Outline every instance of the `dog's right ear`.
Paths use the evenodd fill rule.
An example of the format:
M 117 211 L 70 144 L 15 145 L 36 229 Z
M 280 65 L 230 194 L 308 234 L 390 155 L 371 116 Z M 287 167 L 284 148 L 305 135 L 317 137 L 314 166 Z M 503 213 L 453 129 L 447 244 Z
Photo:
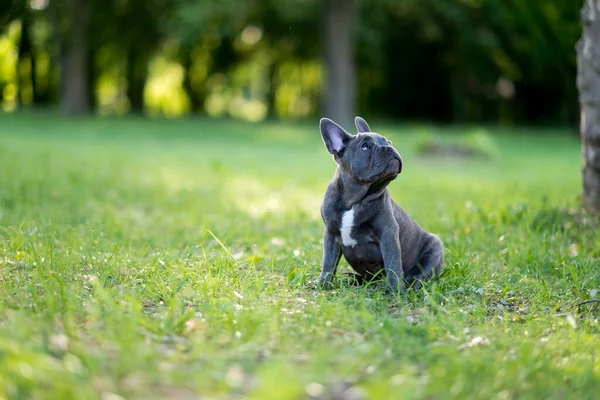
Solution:
M 370 128 L 366 121 L 362 118 L 360 116 L 356 116 L 355 119 L 355 125 L 359 133 L 370 132 L 371 132 Z
M 352 135 L 348 134 L 344 129 L 328 118 L 322 118 L 320 121 L 320 131 L 326 147 L 331 154 L 336 155 L 340 155 L 352 138 Z

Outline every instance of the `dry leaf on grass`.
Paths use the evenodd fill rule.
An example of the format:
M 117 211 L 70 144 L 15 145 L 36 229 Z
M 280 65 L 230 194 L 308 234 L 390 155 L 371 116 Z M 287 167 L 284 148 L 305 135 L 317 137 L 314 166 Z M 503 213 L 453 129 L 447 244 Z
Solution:
M 481 336 L 477 336 L 472 338 L 470 342 L 464 344 L 459 346 L 458 348 L 461 349 L 477 347 L 484 347 L 489 345 L 490 343 L 489 339 L 486 338 Z

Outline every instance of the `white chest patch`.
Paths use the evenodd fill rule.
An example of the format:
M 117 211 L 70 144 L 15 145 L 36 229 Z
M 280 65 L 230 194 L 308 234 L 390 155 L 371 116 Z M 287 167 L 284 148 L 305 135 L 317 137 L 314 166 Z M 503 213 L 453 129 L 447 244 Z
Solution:
M 342 242 L 344 246 L 353 247 L 357 244 L 357 241 L 351 237 L 351 233 L 354 223 L 354 207 L 349 210 L 343 213 L 342 217 L 341 228 L 340 227 Z

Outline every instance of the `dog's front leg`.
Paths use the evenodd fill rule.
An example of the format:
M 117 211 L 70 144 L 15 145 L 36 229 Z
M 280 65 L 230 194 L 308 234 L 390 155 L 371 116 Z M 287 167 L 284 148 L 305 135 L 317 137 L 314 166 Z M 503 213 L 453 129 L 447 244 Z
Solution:
M 404 281 L 404 277 L 402 265 L 402 256 L 398 230 L 396 229 L 390 229 L 383 232 L 380 242 L 380 250 L 383 258 L 385 271 L 387 277 L 388 291 L 395 293 L 397 293 L 399 289 L 401 293 L 404 294 L 406 290 L 406 285 Z
M 342 254 L 340 246 L 336 241 L 334 236 L 326 227 L 323 237 L 323 250 L 322 271 L 318 279 L 318 286 L 329 288 L 333 285 L 333 279 Z

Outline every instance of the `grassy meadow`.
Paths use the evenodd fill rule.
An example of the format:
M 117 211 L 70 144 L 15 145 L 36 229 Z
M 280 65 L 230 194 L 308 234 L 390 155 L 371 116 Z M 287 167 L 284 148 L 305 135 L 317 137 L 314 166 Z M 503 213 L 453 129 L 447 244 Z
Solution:
M 314 290 L 314 281 L 320 272 L 322 223 L 319 212 L 320 202 L 336 166 L 321 142 L 317 122 L 245 124 L 231 121 L 116 118 L 67 120 L 51 114 L 0 115 L 0 399 L 594 399 L 600 392 L 600 308 L 597 303 L 576 305 L 600 297 L 600 236 L 593 220 L 577 211 L 581 186 L 580 146 L 576 136 L 561 130 L 498 129 L 391 125 L 368 120 L 374 130 L 390 137 L 404 158 L 404 172 L 389 186 L 393 197 L 426 229 L 439 235 L 446 247 L 445 274 L 418 292 L 392 298 L 371 287 L 354 287 L 339 274 L 333 291 Z M 482 147 L 488 157 L 437 157 L 418 154 L 419 145 L 438 136 Z

